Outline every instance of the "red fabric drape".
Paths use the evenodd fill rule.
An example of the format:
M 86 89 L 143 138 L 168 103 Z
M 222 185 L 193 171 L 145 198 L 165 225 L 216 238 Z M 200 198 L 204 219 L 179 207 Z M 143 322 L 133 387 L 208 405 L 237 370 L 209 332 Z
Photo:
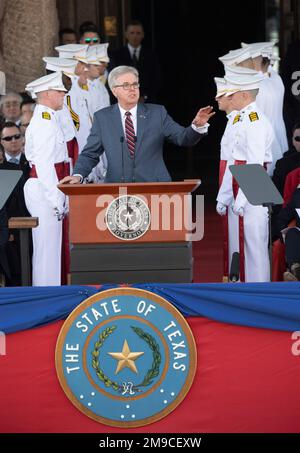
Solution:
M 300 356 L 294 356 L 291 351 L 292 342 L 291 333 L 244 327 L 220 323 L 203 318 L 187 318 L 196 339 L 198 355 L 197 373 L 192 388 L 183 402 L 170 414 L 160 421 L 145 427 L 128 430 L 105 426 L 90 419 L 77 410 L 63 393 L 56 376 L 54 357 L 56 341 L 62 322 L 57 322 L 47 326 L 13 334 L 7 336 L 7 356 L 0 356 L 0 432 L 96 432 L 100 433 L 127 432 L 163 433 L 174 432 L 300 432 Z

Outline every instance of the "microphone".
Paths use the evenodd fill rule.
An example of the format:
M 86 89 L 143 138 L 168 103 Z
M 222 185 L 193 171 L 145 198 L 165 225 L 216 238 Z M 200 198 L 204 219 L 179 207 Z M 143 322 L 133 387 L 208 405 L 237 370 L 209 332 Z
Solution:
M 132 182 L 135 182 L 135 161 L 136 149 L 135 147 L 133 158 L 133 169 Z M 137 140 L 137 136 L 134 136 L 134 141 L 136 145 Z
M 234 252 L 232 255 L 232 257 L 230 269 L 229 281 L 232 282 L 237 282 L 239 279 L 239 254 L 238 252 Z
M 122 173 L 121 182 L 123 183 L 125 182 L 124 169 L 124 138 L 122 135 L 120 138 L 121 147 L 122 157 Z

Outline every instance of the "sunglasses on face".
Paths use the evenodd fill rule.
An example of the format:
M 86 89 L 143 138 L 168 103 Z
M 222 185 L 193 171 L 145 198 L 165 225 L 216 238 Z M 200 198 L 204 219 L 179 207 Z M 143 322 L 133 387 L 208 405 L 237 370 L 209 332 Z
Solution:
M 2 140 L 9 142 L 13 140 L 13 139 L 17 140 L 21 138 L 21 134 L 17 134 L 10 136 L 2 137 Z
M 300 142 L 300 136 L 296 136 L 292 138 L 294 139 L 293 140 L 297 141 L 295 142 Z
M 99 42 L 99 38 L 93 37 L 95 38 L 86 38 L 84 39 L 85 43 L 89 44 L 90 43 L 92 42 L 95 43 Z

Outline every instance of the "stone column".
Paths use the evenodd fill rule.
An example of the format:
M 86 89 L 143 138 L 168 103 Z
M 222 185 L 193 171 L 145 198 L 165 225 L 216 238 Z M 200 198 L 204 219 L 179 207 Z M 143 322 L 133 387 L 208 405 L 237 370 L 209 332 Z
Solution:
M 12 89 L 16 91 L 24 91 L 24 88 L 27 83 L 45 74 L 42 56 L 48 56 L 55 55 L 54 47 L 58 42 L 58 21 L 56 5 L 56 0 L 8 0 L 1 0 L 0 19 L 1 21 L 1 12 L 3 12 L 1 24 L 1 47 L 7 81 L 7 90 Z

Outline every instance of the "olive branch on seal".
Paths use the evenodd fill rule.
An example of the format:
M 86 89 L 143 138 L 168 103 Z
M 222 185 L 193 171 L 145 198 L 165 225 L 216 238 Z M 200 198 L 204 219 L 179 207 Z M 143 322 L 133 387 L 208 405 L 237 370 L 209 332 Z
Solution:
M 132 389 L 141 392 L 140 387 L 145 387 L 149 385 L 153 382 L 153 379 L 159 375 L 159 370 L 161 362 L 161 356 L 158 343 L 156 341 L 152 336 L 141 329 L 136 327 L 130 326 L 133 330 L 140 338 L 146 342 L 152 351 L 153 356 L 153 360 L 151 368 L 147 372 L 142 382 L 132 387 Z M 103 382 L 106 387 L 111 387 L 114 391 L 122 392 L 123 386 L 117 382 L 113 381 L 106 376 L 101 368 L 100 369 L 99 363 L 100 349 L 103 345 L 105 341 L 113 332 L 116 328 L 116 326 L 111 326 L 102 331 L 99 335 L 99 339 L 95 344 L 92 353 L 92 366 L 95 370 L 96 373 L 99 380 Z

